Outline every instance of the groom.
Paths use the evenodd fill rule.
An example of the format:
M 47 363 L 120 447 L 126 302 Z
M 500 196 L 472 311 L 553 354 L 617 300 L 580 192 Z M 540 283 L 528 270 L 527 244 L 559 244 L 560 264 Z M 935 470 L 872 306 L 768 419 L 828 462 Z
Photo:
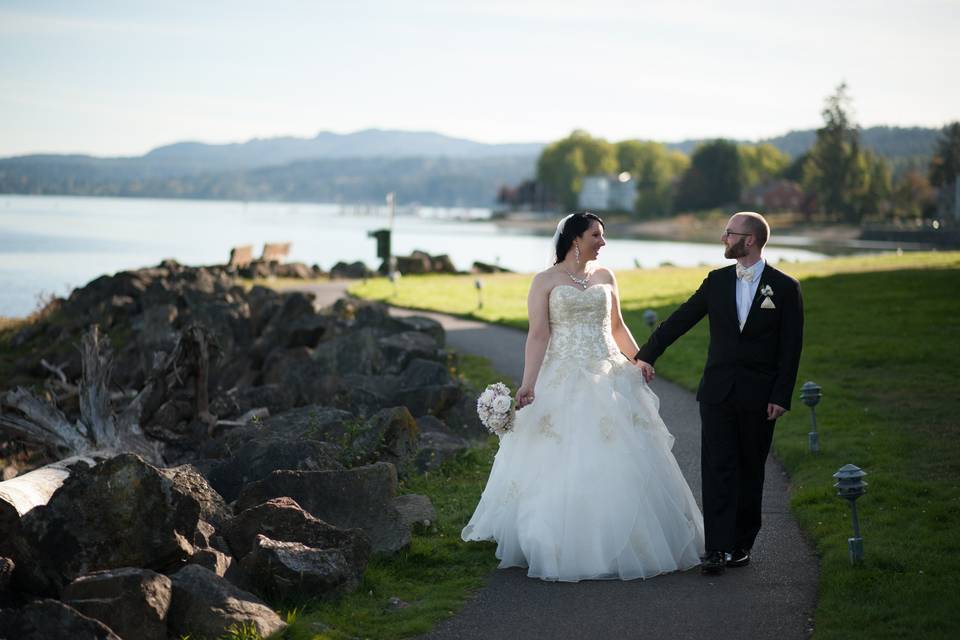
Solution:
M 727 258 L 735 258 L 738 263 L 710 272 L 697 291 L 654 331 L 634 357 L 648 378 L 654 374 L 652 364 L 669 346 L 704 317 L 709 315 L 710 337 L 707 359 L 697 396 L 701 415 L 701 467 L 706 554 L 701 565 L 703 573 L 720 574 L 726 568 L 748 565 L 752 546 L 761 526 L 761 505 L 765 463 L 771 443 L 775 421 L 790 408 L 802 346 L 803 314 L 799 282 L 765 262 L 761 252 L 769 236 L 769 225 L 759 213 L 739 212 L 730 218 L 721 237 Z

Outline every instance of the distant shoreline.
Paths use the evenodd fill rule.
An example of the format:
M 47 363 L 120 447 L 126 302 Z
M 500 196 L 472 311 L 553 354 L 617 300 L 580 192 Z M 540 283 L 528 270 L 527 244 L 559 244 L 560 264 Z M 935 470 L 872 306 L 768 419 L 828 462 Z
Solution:
M 886 251 L 920 251 L 933 249 L 937 246 L 926 241 L 861 239 L 864 229 L 857 225 L 803 221 L 795 214 L 768 214 L 767 218 L 772 230 L 769 246 L 806 249 L 829 255 L 849 253 Z M 720 243 L 719 235 L 726 220 L 726 214 L 715 213 L 704 216 L 684 214 L 669 218 L 639 221 L 622 214 L 604 215 L 606 235 L 612 238 L 716 244 Z M 561 214 L 548 215 L 528 212 L 514 212 L 493 218 L 492 222 L 501 228 L 547 235 L 553 234 Z

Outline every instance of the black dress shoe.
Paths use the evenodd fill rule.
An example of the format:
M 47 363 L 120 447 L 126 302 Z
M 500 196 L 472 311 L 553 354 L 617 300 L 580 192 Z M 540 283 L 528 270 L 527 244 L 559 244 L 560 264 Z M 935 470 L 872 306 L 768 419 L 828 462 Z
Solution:
M 723 573 L 727 564 L 725 554 L 719 551 L 708 551 L 706 555 L 702 558 L 701 569 L 701 573 L 709 575 L 717 575 Z
M 726 566 L 734 568 L 746 566 L 750 561 L 750 550 L 742 549 L 736 549 L 730 554 L 730 558 L 726 562 Z

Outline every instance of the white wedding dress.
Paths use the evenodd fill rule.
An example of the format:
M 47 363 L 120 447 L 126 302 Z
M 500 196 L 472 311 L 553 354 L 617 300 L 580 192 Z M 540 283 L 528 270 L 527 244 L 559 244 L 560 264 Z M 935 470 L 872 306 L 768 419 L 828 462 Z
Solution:
M 517 412 L 513 430 L 504 435 L 480 503 L 461 535 L 464 540 L 495 540 L 501 567 L 528 567 L 528 576 L 554 581 L 644 578 L 697 566 L 704 545 L 702 515 L 671 451 L 673 439 L 659 415 L 659 399 L 648 387 L 639 369 L 620 353 L 611 333 L 611 286 L 604 284 L 582 289 L 565 285 L 554 287 L 549 296 L 551 337 L 535 388 L 535 402 Z

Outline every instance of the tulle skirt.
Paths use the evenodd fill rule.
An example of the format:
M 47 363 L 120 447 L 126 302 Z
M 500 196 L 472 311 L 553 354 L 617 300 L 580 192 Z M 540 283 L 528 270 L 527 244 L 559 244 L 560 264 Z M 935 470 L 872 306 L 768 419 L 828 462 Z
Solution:
M 620 355 L 591 363 L 549 358 L 544 362 L 535 391 L 535 402 L 517 413 L 513 430 L 504 435 L 480 503 L 461 535 L 464 540 L 495 540 L 500 567 L 528 567 L 528 576 L 554 581 L 646 578 L 699 565 L 703 547 L 703 518 L 671 451 L 673 439 L 659 415 L 659 399 L 648 387 L 639 370 Z

